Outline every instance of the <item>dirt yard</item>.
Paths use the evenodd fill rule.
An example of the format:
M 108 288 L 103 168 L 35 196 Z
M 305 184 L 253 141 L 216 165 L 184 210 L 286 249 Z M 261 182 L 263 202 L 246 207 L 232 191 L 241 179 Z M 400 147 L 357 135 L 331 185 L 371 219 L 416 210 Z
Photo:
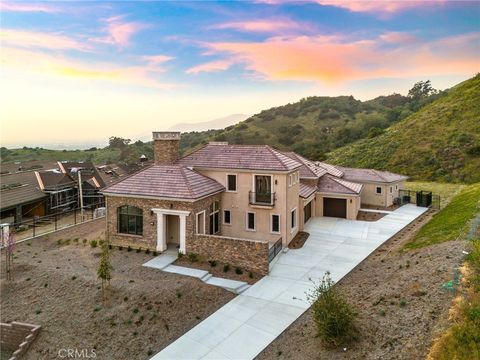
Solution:
M 114 250 L 111 254 L 113 273 L 107 304 L 102 303 L 100 285 L 96 273 L 100 252 L 100 248 L 92 248 L 87 242 L 92 239 L 101 239 L 104 235 L 102 222 L 97 222 L 89 226 L 89 235 L 85 236 L 79 231 L 71 229 L 66 233 L 51 235 L 46 239 L 37 239 L 17 245 L 13 283 L 6 281 L 2 262 L 1 285 L 1 322 L 19 321 L 42 325 L 42 330 L 24 359 L 58 359 L 60 349 L 76 349 L 90 353 L 95 350 L 96 359 L 147 359 L 172 342 L 234 297 L 232 293 L 205 284 L 198 280 L 143 267 L 143 263 L 152 258 L 151 254 Z
M 327 349 L 316 336 L 316 331 L 310 309 L 305 313 L 256 358 L 259 359 L 420 359 L 426 356 L 432 341 L 441 331 L 447 323 L 448 311 L 454 294 L 442 288 L 443 284 L 454 278 L 454 270 L 462 261 L 465 242 L 453 241 L 417 250 L 406 252 L 402 251 L 403 246 L 408 240 L 432 215 L 428 213 L 424 218 L 417 220 L 382 246 L 337 284 L 359 315 L 357 325 L 359 332 L 358 340 L 345 348 Z
M 357 216 L 357 220 L 366 221 L 376 221 L 387 215 L 386 213 L 375 212 L 371 212 L 363 211 L 359 210 Z

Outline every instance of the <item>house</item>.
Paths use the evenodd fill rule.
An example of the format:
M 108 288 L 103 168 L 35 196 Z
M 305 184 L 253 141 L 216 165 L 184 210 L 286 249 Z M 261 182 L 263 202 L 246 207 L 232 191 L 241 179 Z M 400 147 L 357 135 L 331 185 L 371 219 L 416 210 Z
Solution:
M 360 169 L 341 168 L 321 162 L 312 161 L 292 152 L 282 152 L 266 145 L 230 145 L 224 142 L 212 142 L 184 157 L 179 159 L 180 132 L 153 132 L 154 164 L 104 189 L 107 211 L 107 236 L 113 245 L 139 247 L 163 252 L 168 246 L 175 247 L 182 253 L 194 252 L 210 258 L 241 265 L 262 272 L 268 272 L 268 259 L 275 255 L 278 249 L 287 246 L 310 218 L 316 216 L 328 216 L 355 219 L 362 203 L 367 202 L 374 205 L 391 203 L 388 194 L 396 195 L 406 177 L 391 173 Z

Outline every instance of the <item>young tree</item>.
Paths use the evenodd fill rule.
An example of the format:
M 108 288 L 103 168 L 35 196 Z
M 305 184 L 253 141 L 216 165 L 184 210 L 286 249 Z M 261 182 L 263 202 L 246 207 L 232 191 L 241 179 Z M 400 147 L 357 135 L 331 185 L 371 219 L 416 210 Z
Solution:
M 356 315 L 352 308 L 345 298 L 334 285 L 329 272 L 327 272 L 320 283 L 316 285 L 315 289 L 306 295 L 312 305 L 313 317 L 317 328 L 317 332 L 320 338 L 327 344 L 336 346 L 343 345 L 354 339 L 356 334 L 355 323 Z
M 97 274 L 99 279 L 101 279 L 101 283 L 102 295 L 103 301 L 105 301 L 105 289 L 111 279 L 111 270 L 112 268 L 110 260 L 109 247 L 106 241 L 103 243 L 99 266 L 97 270 Z

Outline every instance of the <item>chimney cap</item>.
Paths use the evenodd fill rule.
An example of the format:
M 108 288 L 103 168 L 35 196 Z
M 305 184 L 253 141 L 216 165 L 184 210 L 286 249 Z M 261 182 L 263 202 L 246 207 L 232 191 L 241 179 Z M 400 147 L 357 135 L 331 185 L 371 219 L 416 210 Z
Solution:
M 153 134 L 153 140 L 180 140 L 181 133 L 179 132 L 159 131 L 155 131 L 151 134 Z

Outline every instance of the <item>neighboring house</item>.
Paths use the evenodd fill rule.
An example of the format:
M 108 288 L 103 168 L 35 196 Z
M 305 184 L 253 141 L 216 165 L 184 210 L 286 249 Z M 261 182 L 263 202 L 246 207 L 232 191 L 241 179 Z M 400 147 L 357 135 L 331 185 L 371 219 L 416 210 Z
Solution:
M 183 253 L 195 252 L 215 259 L 251 267 L 258 261 L 262 262 L 266 250 L 271 256 L 271 250 L 281 244 L 286 247 L 312 216 L 329 216 L 356 219 L 361 203 L 373 199 L 371 205 L 377 205 L 380 201 L 375 193 L 379 178 L 363 176 L 361 182 L 355 181 L 351 171 L 324 163 L 311 161 L 291 152 L 282 152 L 266 145 L 231 145 L 221 142 L 213 142 L 184 157 L 179 159 L 180 132 L 153 132 L 155 164 L 103 189 L 107 210 L 107 234 L 112 244 L 146 248 L 163 252 L 170 245 L 176 247 Z M 386 172 L 373 172 L 383 179 L 384 192 L 390 191 L 389 186 L 398 191 L 406 177 Z M 268 260 L 266 265 L 258 266 L 257 271 L 268 272 Z M 359 170 L 364 174 L 371 174 L 371 170 Z M 390 198 L 384 196 L 387 207 Z

